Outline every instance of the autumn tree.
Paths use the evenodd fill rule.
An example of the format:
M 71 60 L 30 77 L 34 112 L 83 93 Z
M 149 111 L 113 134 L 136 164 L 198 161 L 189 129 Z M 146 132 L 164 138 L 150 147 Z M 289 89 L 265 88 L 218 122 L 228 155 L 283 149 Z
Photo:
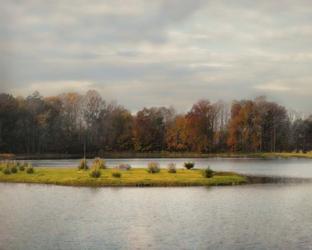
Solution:
M 290 123 L 288 115 L 286 109 L 278 104 L 273 102 L 268 102 L 264 97 L 256 99 L 255 101 L 257 109 L 260 115 L 261 137 L 260 146 L 260 150 L 268 152 L 268 151 L 273 152 L 283 150 L 288 150 L 289 131 Z
M 145 108 L 137 113 L 134 119 L 133 136 L 134 140 L 134 144 L 135 150 L 144 152 L 149 151 L 160 151 L 164 149 L 164 144 L 165 126 L 164 115 L 159 108 Z
M 292 124 L 291 131 L 291 146 L 292 150 L 305 152 L 310 151 L 312 150 L 312 116 L 308 117 L 310 118 L 304 119 L 298 119 Z
M 174 118 L 174 119 L 168 126 L 168 127 L 166 131 L 166 146 L 167 150 L 172 151 L 187 151 L 187 144 L 186 123 L 186 119 L 184 115 L 179 115 Z
M 17 128 L 18 115 L 18 103 L 16 99 L 11 95 L 2 93 L 4 94 L 0 94 L 0 149 L 5 152 L 16 151 L 18 150 L 17 142 L 16 144 L 18 138 L 15 132 Z M 11 143 L 14 142 L 16 143 Z
M 133 115 L 130 111 L 114 102 L 106 103 L 97 91 L 91 90 L 84 94 L 80 94 L 73 92 L 66 93 L 56 96 L 43 97 L 37 91 L 26 97 L 15 97 L 6 93 L 0 94 L 0 152 L 25 153 L 53 153 L 82 154 L 85 143 L 90 155 L 114 151 L 132 151 L 147 152 L 163 150 L 185 152 L 189 151 L 202 152 L 224 152 L 228 150 L 247 152 L 272 152 L 286 150 L 307 151 L 312 150 L 312 117 L 306 117 L 293 113 L 288 113 L 284 107 L 274 102 L 267 101 L 265 97 L 259 97 L 254 100 L 245 100 L 233 102 L 230 108 L 227 104 L 221 101 L 214 103 L 204 100 L 195 103 L 187 114 L 177 114 L 173 108 L 161 107 L 145 108 Z
M 186 128 L 187 146 L 189 150 L 199 152 L 209 152 L 213 149 L 214 129 L 215 122 L 216 116 L 216 110 L 214 106 L 207 100 L 202 100 L 193 105 L 192 109 L 186 114 Z
M 232 151 L 254 152 L 260 150 L 261 140 L 261 118 L 258 110 L 256 105 L 253 101 L 247 100 L 249 101 L 234 102 L 232 106 L 231 115 L 231 119 L 228 126 L 228 145 Z
M 64 153 L 72 153 L 76 152 L 83 153 L 84 133 L 84 121 L 82 111 L 82 104 L 83 96 L 77 93 L 73 92 L 69 92 L 61 95 L 59 97 L 62 103 L 61 111 L 62 121 L 62 131 L 64 135 L 63 141 L 65 146 Z
M 133 122 L 133 118 L 130 112 L 125 108 L 114 103 L 109 103 L 106 107 L 102 109 L 99 115 L 99 119 L 97 124 L 98 136 L 98 140 L 97 145 L 100 151 L 128 151 L 133 150 L 132 132 Z

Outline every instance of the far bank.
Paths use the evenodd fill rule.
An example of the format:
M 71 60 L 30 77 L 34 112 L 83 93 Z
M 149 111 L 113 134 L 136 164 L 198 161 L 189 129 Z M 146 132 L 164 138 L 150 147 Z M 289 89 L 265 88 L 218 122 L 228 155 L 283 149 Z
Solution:
M 308 158 L 312 159 L 312 152 L 303 153 L 301 152 L 298 153 L 294 152 L 282 152 L 252 153 L 203 153 L 181 152 L 148 152 L 144 153 L 132 152 L 107 152 L 99 155 L 97 154 L 87 154 L 87 158 L 94 158 L 98 156 L 105 158 L 110 158 L 115 159 L 119 158 L 123 159 L 128 158 L 217 158 L 261 158 L 265 159 L 276 158 Z M 47 154 L 20 154 L 4 153 L 0 153 L 0 160 L 4 160 L 8 159 L 13 160 L 43 159 L 80 159 L 84 156 L 81 154 L 53 154 L 55 153 Z

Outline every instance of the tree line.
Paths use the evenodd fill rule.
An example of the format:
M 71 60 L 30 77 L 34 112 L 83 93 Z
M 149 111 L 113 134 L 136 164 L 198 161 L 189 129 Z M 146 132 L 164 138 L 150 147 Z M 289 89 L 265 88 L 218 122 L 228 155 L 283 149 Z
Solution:
M 176 112 L 174 108 L 162 107 L 143 108 L 134 114 L 124 107 L 114 102 L 108 103 L 104 101 L 98 92 L 91 90 L 83 95 L 76 93 L 65 93 L 57 96 L 43 97 L 38 92 L 26 97 L 17 97 L 4 93 L 0 94 L 0 152 L 17 153 L 58 153 L 81 154 L 86 144 L 88 153 L 99 154 L 103 152 L 157 152 L 161 151 L 182 152 L 203 152 L 207 153 L 222 152 L 266 152 L 289 151 L 312 151 L 312 116 L 305 118 L 295 118 L 282 106 L 274 102 L 267 101 L 265 97 L 261 97 L 251 100 L 233 101 L 230 106 L 221 101 L 213 103 L 207 100 L 201 100 L 194 104 L 189 111 L 183 114 Z

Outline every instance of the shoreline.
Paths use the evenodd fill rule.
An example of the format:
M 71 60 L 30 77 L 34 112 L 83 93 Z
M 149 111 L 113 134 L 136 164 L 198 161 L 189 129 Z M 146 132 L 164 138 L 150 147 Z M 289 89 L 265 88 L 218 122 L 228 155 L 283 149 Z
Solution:
M 91 159 L 97 157 L 114 159 L 121 158 L 119 159 L 152 158 L 150 159 L 157 158 L 195 158 L 241 158 L 270 159 L 279 158 L 301 158 L 312 159 L 312 152 L 304 153 L 281 152 L 277 153 L 185 153 L 163 152 L 137 153 L 128 152 L 113 152 L 109 153 L 104 153 L 100 155 L 92 154 L 88 154 L 86 158 Z M 0 154 L 0 160 L 37 160 L 70 159 L 81 159 L 83 156 L 79 154 Z

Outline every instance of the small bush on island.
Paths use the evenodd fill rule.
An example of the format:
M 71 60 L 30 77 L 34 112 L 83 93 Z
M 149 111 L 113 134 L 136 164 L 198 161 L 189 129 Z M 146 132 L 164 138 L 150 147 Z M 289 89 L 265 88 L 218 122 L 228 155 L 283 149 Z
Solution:
M 156 162 L 152 162 L 148 163 L 148 169 L 147 169 L 149 173 L 158 173 L 160 172 L 160 168 L 158 163 Z
M 3 174 L 7 175 L 11 174 L 11 169 L 7 166 L 2 169 Z
M 11 169 L 10 167 L 11 173 L 17 173 L 18 170 L 15 164 L 12 164 Z
M 7 162 L 0 162 L 0 171 L 4 170 L 7 166 Z
M 203 176 L 206 178 L 212 178 L 214 174 L 214 171 L 209 167 L 203 170 Z
M 92 167 L 95 167 L 101 169 L 105 169 L 107 168 L 105 160 L 104 160 L 100 158 L 95 158 L 93 162 Z
M 168 164 L 168 173 L 176 173 L 176 164 L 172 163 Z
M 118 167 L 118 169 L 123 170 L 130 170 L 131 169 L 131 165 L 129 164 L 120 164 Z
M 27 168 L 26 169 L 26 173 L 28 174 L 30 174 L 34 173 L 34 169 L 31 164 L 28 164 Z
M 20 172 L 21 171 L 25 171 L 25 169 L 27 166 L 27 164 L 23 163 L 24 164 L 19 164 L 18 168 Z
M 184 165 L 185 168 L 189 170 L 193 168 L 194 168 L 195 164 L 194 162 L 185 162 Z
M 119 178 L 123 175 L 119 172 L 114 172 L 113 171 L 112 176 L 116 178 Z
M 87 160 L 85 159 L 81 159 L 79 164 L 78 167 L 79 170 L 88 170 L 89 168 L 87 162 Z
M 90 177 L 95 178 L 99 178 L 101 176 L 101 172 L 99 168 L 93 168 L 90 173 Z

